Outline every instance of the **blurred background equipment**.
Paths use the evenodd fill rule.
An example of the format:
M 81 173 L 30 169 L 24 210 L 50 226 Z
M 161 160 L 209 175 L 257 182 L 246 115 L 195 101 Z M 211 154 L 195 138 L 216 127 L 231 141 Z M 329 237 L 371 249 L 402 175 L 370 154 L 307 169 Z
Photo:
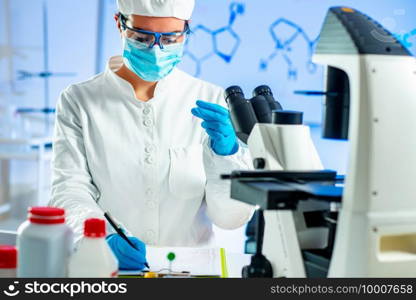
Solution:
M 46 0 L 0 0 L 0 223 L 0 230 L 15 230 L 25 217 L 28 205 L 42 205 L 48 203 L 49 185 L 49 157 L 56 99 L 65 88 L 72 83 L 86 80 L 105 69 L 108 57 L 121 54 L 122 49 L 121 42 L 114 20 L 116 9 L 116 0 L 74 0 L 68 1 Z M 186 54 L 180 67 L 189 73 L 225 88 L 239 83 L 242 90 L 251 91 L 260 83 L 268 84 L 283 107 L 297 111 L 302 111 L 305 124 L 310 126 L 313 140 L 325 167 L 345 174 L 348 142 L 321 138 L 321 97 L 326 96 L 318 92 L 324 90 L 323 68 L 311 63 L 311 55 L 328 8 L 334 4 L 332 0 L 261 0 L 257 1 L 239 0 L 198 0 L 191 25 L 192 32 L 186 45 Z M 415 54 L 416 48 L 416 2 L 412 0 L 383 0 L 374 5 L 374 0 L 341 0 L 338 4 L 354 7 L 371 15 L 392 32 Z M 243 228 L 236 233 L 217 230 L 219 244 L 227 245 L 233 250 L 243 251 L 244 232 Z M 317 97 L 306 98 L 296 91 L 318 91 Z

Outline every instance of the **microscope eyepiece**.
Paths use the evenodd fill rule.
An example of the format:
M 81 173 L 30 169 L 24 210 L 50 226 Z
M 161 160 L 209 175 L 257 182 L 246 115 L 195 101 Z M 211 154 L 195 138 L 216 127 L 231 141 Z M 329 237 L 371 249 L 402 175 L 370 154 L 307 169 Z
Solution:
M 256 123 L 273 124 L 297 125 L 302 124 L 303 115 L 301 112 L 283 111 L 281 104 L 274 99 L 271 88 L 266 85 L 261 85 L 254 89 L 252 99 L 246 99 L 242 89 L 238 86 L 231 86 L 225 90 L 225 99 L 230 111 L 230 115 L 234 129 L 239 139 L 245 143 L 246 143 L 251 132 Z
M 245 143 L 247 143 L 248 138 L 254 126 L 258 121 L 255 113 L 253 109 L 252 105 L 244 96 L 242 89 L 238 86 L 232 86 L 227 88 L 225 92 L 225 99 L 229 108 L 231 118 L 234 129 L 239 139 Z
M 263 96 L 267 101 L 269 105 L 271 111 L 277 110 L 282 110 L 282 108 L 281 104 L 277 101 L 275 99 L 273 95 L 272 91 L 270 87 L 266 85 L 263 85 L 256 87 L 253 92 L 253 96 L 255 97 L 259 96 Z M 270 120 L 271 118 L 271 112 L 270 113 Z
M 260 123 L 271 123 L 272 121 L 272 111 L 269 104 L 267 100 L 264 96 L 260 95 L 259 96 L 255 96 L 250 100 L 258 121 Z
M 258 95 L 265 96 L 273 96 L 273 95 L 272 91 L 270 87 L 266 85 L 263 85 L 256 87 L 253 92 L 253 97 L 260 96 Z
M 244 94 L 242 90 L 239 86 L 231 86 L 225 90 L 225 99 L 228 104 L 229 101 L 231 96 L 235 96 L 244 98 Z M 231 100 L 233 100 L 232 98 Z

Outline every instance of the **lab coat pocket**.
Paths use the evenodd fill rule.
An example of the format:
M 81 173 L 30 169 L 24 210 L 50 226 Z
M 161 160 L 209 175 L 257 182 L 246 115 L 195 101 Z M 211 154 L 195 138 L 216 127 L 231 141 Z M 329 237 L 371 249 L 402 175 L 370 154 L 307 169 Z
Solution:
M 169 188 L 175 198 L 183 199 L 196 198 L 202 198 L 205 192 L 206 178 L 203 161 L 203 145 L 194 145 L 189 147 L 179 148 L 173 148 L 169 149 L 170 155 Z

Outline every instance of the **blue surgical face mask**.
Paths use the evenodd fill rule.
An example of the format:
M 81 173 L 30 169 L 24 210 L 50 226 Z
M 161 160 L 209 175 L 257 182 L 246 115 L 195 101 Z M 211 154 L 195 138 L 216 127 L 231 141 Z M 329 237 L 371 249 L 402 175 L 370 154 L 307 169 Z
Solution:
M 172 72 L 172 71 L 181 60 L 183 55 L 184 43 L 176 43 L 171 45 L 163 46 L 163 50 L 157 45 L 150 49 L 146 44 L 127 38 L 123 38 L 124 50 L 123 56 L 125 65 L 133 72 L 145 81 L 154 82 L 162 79 Z

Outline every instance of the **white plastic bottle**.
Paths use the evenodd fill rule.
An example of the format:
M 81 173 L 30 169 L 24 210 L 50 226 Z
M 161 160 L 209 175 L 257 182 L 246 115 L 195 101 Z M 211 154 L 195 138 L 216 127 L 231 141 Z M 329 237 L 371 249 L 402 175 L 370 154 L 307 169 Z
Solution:
M 0 246 L 0 278 L 16 278 L 17 256 L 17 252 L 16 247 L 12 246 L 9 246 L 4 245 Z
M 30 207 L 28 219 L 18 229 L 17 245 L 18 251 L 18 258 L 17 277 L 24 277 L 59 278 L 67 277 L 67 269 L 69 258 L 73 248 L 73 233 L 69 226 L 65 225 L 65 212 L 63 209 L 51 207 Z
M 84 227 L 84 237 L 80 242 L 77 250 L 70 259 L 69 268 L 69 277 L 76 278 L 104 278 L 117 277 L 118 273 L 118 262 L 110 247 L 105 240 L 106 232 L 105 225 L 106 227 L 105 221 L 101 219 L 93 219 L 85 220 Z

